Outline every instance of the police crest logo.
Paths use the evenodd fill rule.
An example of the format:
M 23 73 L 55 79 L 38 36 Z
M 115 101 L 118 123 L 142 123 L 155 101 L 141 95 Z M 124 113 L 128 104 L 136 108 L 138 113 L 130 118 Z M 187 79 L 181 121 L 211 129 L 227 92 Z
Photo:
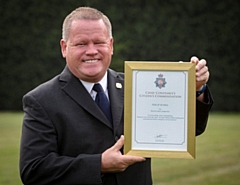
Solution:
M 167 83 L 165 79 L 164 77 L 163 79 L 163 74 L 159 74 L 158 77 L 158 79 L 157 77 L 155 82 L 153 82 L 157 85 L 155 86 L 160 88 L 160 89 L 164 87 L 165 87 L 166 83 Z

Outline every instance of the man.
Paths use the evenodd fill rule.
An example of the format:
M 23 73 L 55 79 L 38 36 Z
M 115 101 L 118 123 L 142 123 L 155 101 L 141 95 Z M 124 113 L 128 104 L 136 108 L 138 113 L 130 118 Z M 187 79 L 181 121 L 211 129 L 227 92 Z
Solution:
M 62 40 L 60 42 L 62 54 L 67 64 L 62 73 L 51 80 L 41 85 L 24 96 L 23 101 L 24 116 L 22 132 L 20 159 L 20 171 L 22 180 L 24 184 L 75 185 L 79 184 L 130 185 L 152 185 L 150 160 L 141 157 L 131 156 L 126 156 L 122 154 L 122 148 L 124 143 L 123 130 L 123 114 L 124 88 L 116 88 L 116 84 L 120 84 L 124 87 L 124 74 L 116 72 L 108 68 L 110 64 L 113 51 L 113 41 L 110 22 L 107 17 L 95 9 L 84 7 L 77 9 L 67 16 L 63 24 Z M 197 97 L 197 124 L 196 135 L 201 134 L 204 130 L 206 126 L 208 115 L 212 102 L 208 89 L 205 85 L 210 75 L 206 66 L 206 61 L 193 57 L 190 61 L 196 63 L 197 86 L 200 96 Z M 98 96 L 96 90 L 93 90 L 95 82 L 101 84 L 105 94 L 110 103 L 112 121 L 105 116 L 94 100 Z

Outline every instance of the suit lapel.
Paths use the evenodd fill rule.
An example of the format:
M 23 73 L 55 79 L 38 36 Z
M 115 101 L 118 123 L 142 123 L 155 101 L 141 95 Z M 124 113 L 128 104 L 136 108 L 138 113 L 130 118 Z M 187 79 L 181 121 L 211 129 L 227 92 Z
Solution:
M 109 70 L 108 77 L 108 90 L 111 106 L 113 121 L 114 128 L 115 132 L 118 128 L 120 123 L 121 125 L 122 123 L 123 116 L 124 100 L 124 83 L 123 78 L 118 75 L 115 71 L 111 70 Z
M 60 77 L 61 84 L 62 86 L 62 90 L 66 93 L 76 102 L 84 109 L 109 127 L 112 128 L 112 126 L 111 124 L 97 105 L 89 94 L 88 92 L 82 84 L 79 79 L 74 76 L 66 66 L 64 70 L 61 74 Z

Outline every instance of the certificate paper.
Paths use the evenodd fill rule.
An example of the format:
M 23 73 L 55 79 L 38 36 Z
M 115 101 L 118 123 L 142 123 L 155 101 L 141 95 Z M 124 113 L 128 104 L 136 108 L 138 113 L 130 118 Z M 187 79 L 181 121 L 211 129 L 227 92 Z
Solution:
M 139 155 L 145 157 L 161 157 L 170 158 L 174 157 L 179 158 L 195 158 L 195 102 L 197 97 L 193 98 L 193 90 L 195 93 L 195 73 L 191 73 L 195 68 L 194 64 L 189 63 L 153 62 L 125 62 L 125 67 L 131 70 L 125 70 L 125 101 L 125 118 L 124 122 L 125 136 L 126 154 L 135 155 Z M 132 86 L 127 86 L 129 82 Z M 129 117 L 129 111 L 131 115 Z

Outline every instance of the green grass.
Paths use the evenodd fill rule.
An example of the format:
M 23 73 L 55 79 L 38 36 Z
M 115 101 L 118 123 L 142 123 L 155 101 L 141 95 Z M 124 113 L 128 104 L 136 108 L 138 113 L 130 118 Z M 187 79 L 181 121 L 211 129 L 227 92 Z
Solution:
M 187 159 L 152 159 L 152 165 L 154 185 L 235 185 L 240 185 L 240 114 L 211 114 L 206 132 L 202 135 L 197 137 L 197 151 L 195 160 Z M 22 184 L 19 177 L 18 163 L 19 159 L 19 149 L 21 132 L 21 128 L 23 113 L 0 112 L 0 185 L 18 185 Z
M 197 151 L 195 160 L 181 159 L 153 159 L 152 164 L 153 173 L 154 185 L 188 185 L 192 184 L 197 185 L 240 185 L 240 114 L 211 114 L 209 120 L 207 128 L 204 134 L 197 137 L 196 141 L 196 145 Z
M 18 185 L 22 184 L 19 175 L 19 170 L 18 166 L 19 160 L 19 153 L 20 143 L 21 127 L 23 114 L 21 113 L 17 113 L 4 112 L 0 113 L 0 184 L 3 185 Z

